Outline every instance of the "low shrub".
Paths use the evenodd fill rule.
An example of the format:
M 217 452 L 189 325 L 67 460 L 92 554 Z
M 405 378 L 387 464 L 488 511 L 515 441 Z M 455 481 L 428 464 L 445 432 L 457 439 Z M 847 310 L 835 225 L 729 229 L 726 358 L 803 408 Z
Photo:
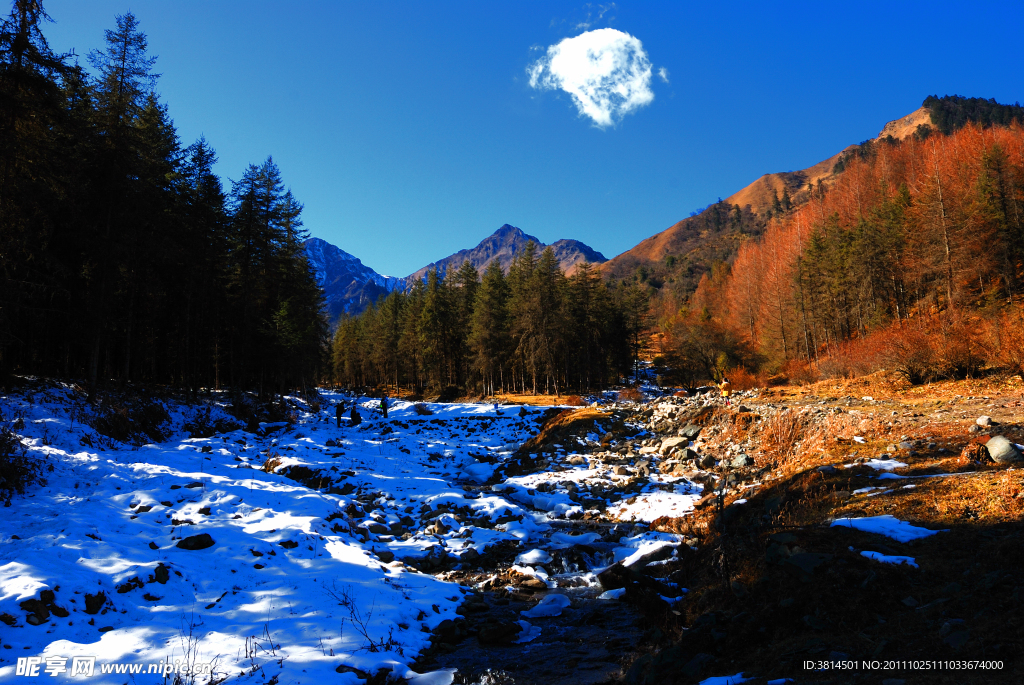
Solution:
M 820 380 L 820 374 L 806 359 L 793 359 L 786 362 L 781 369 L 781 373 L 793 383 L 799 385 L 808 385 Z
M 645 396 L 638 388 L 627 388 L 617 392 L 617 401 L 632 401 L 636 402 L 645 400 Z
M 736 367 L 727 373 L 726 376 L 729 380 L 733 391 L 743 391 L 758 387 L 762 384 L 758 382 L 757 377 L 743 367 Z
M 425 404 L 420 402 L 413 405 L 413 409 L 415 413 L 422 416 L 433 415 L 434 412 Z
M 569 406 L 584 406 L 585 402 L 580 395 L 571 395 L 566 398 L 563 403 Z
M 903 323 L 889 329 L 883 356 L 887 366 L 913 385 L 940 379 L 959 379 L 976 375 L 985 363 L 985 347 L 982 340 L 982 326 L 977 317 L 970 317 L 957 310 L 953 310 Z
M 1024 312 L 1017 309 L 1002 312 L 989 323 L 989 347 L 992 353 L 992 357 L 1013 374 L 1019 374 L 1024 378 Z

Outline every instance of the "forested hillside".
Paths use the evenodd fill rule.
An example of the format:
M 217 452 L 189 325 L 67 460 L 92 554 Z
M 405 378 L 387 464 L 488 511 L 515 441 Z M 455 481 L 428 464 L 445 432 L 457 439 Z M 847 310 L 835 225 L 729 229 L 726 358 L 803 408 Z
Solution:
M 0 323 L 0 374 L 40 374 L 87 378 L 92 392 L 103 379 L 170 383 L 192 388 L 225 384 L 261 388 L 315 381 L 320 366 L 326 333 L 319 290 L 303 254 L 302 205 L 293 197 L 271 157 L 242 171 L 226 193 L 214 171 L 215 149 L 204 138 L 184 146 L 179 140 L 166 105 L 154 94 L 157 77 L 141 24 L 129 11 L 98 41 L 103 47 L 88 54 L 92 73 L 51 50 L 41 29 L 48 19 L 37 1 L 18 0 L 0 35 Z
M 458 388 L 488 393 L 511 390 L 554 393 L 577 392 L 600 388 L 628 373 L 638 354 L 648 308 L 646 292 L 640 286 L 618 287 L 604 283 L 589 263 L 579 263 L 571 276 L 566 277 L 551 246 L 538 256 L 536 246 L 531 242 L 513 259 L 507 277 L 498 260 L 491 261 L 481 277 L 468 260 L 456 271 L 450 269 L 442 279 L 436 269 L 428 271 L 426 283 L 416 280 L 407 292 L 393 292 L 357 317 L 341 320 L 334 339 L 333 353 L 335 380 L 348 386 L 393 385 L 420 393 L 426 388 Z
M 886 366 L 913 381 L 974 373 L 987 361 L 1003 361 L 1020 367 L 1019 299 L 1024 287 L 1024 127 L 1017 123 L 1004 127 L 967 124 L 955 132 L 879 142 L 846 159 L 845 168 L 829 187 L 817 186 L 809 202 L 772 219 L 761 239 L 743 243 L 732 265 L 703 278 L 688 305 L 663 315 L 660 324 L 667 346 L 682 367 L 711 374 L 736 364 L 769 370 L 805 368 L 809 374 L 864 373 Z
M 994 99 L 968 98 L 955 95 L 942 97 L 930 96 L 922 104 L 929 112 L 932 124 L 942 133 L 949 134 L 972 122 L 986 128 L 992 125 L 1008 126 L 1013 123 L 1024 123 L 1024 108 L 1018 103 L 1007 105 L 997 103 Z
M 908 137 L 923 139 L 934 133 L 950 134 L 970 123 L 976 123 L 984 128 L 1024 122 L 1024 109 L 1018 104 L 1006 105 L 984 98 L 954 96 L 928 96 L 919 110 L 885 125 L 877 137 L 853 145 L 806 169 L 766 174 L 753 183 L 723 200 L 714 203 L 610 260 L 601 267 L 606 277 L 629 283 L 642 283 L 648 286 L 658 307 L 671 307 L 693 294 L 701 278 L 732 263 L 742 246 L 749 238 L 759 236 L 773 218 L 787 214 L 830 186 L 854 158 L 872 157 L 878 145 L 892 145 Z

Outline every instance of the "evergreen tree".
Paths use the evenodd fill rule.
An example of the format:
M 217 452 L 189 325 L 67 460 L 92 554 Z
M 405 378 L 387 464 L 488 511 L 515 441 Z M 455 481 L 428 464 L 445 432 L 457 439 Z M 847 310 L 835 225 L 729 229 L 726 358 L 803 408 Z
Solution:
M 494 394 L 499 387 L 504 389 L 504 373 L 509 352 L 509 315 L 508 310 L 510 291 L 503 271 L 497 260 L 492 260 L 485 270 L 483 278 L 476 295 L 470 327 L 469 347 L 471 351 L 473 368 L 480 374 L 484 387 L 484 394 Z

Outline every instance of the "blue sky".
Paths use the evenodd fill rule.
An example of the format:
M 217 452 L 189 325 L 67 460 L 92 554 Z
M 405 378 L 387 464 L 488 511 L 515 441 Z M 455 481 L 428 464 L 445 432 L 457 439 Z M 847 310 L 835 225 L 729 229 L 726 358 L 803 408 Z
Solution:
M 355 2 L 140 0 L 47 0 L 43 5 L 56 22 L 43 28 L 54 49 L 85 55 L 102 44 L 103 32 L 129 8 L 140 21 L 161 77 L 157 86 L 186 146 L 203 133 L 219 154 L 218 174 L 227 182 L 271 154 L 305 210 L 303 216 L 309 232 L 339 246 L 381 273 L 400 276 L 477 242 L 507 222 L 547 242 L 573 237 L 612 257 L 768 172 L 803 169 L 854 143 L 875 136 L 885 123 L 915 110 L 928 94 L 993 97 L 1002 102 L 1023 101 L 1024 3 L 845 3 L 759 3 Z M 626 86 L 633 109 L 579 108 L 568 90 L 582 77 L 570 50 L 589 41 L 626 61 L 598 86 Z M 540 62 L 558 44 L 561 60 Z

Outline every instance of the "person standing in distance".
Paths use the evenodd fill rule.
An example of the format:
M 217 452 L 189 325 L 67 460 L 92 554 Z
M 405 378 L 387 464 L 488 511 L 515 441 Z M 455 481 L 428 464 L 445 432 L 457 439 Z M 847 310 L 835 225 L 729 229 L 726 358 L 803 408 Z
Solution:
M 728 378 L 723 377 L 722 381 L 718 386 L 720 390 L 722 397 L 726 400 L 726 405 L 731 405 L 731 385 Z

